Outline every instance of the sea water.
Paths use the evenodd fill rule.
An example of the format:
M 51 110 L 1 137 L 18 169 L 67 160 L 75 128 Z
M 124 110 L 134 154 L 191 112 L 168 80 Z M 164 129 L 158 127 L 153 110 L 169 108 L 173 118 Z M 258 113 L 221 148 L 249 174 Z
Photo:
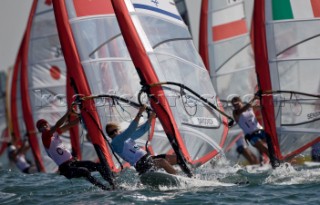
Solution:
M 227 163 L 216 163 L 213 165 L 209 164 L 196 170 L 194 178 L 188 182 L 183 183 L 180 187 L 146 187 L 140 184 L 138 175 L 132 170 L 123 171 L 116 179 L 121 188 L 113 191 L 103 191 L 93 186 L 84 179 L 75 179 L 69 180 L 57 174 L 38 173 L 28 175 L 20 172 L 14 169 L 0 168 L 0 204 L 56 204 L 75 204 L 79 205 L 104 204 L 195 204 L 279 204 L 319 204 L 320 180 L 320 168 L 311 168 L 286 164 L 274 170 L 269 170 L 253 172 L 248 172 L 243 168 L 237 165 L 232 166 Z M 93 173 L 97 178 L 102 179 L 98 173 Z

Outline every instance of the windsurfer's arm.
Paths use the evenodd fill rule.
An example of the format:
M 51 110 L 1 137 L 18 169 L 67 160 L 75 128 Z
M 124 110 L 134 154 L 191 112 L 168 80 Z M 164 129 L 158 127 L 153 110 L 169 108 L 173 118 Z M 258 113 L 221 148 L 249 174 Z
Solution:
M 52 134 L 58 130 L 56 129 L 59 129 L 66 121 L 68 117 L 72 112 L 72 108 L 69 108 L 67 112 L 57 121 L 55 125 L 51 127 L 50 132 Z
M 141 119 L 142 114 L 146 109 L 147 106 L 144 104 L 139 108 L 139 111 L 134 119 L 135 122 L 139 123 L 140 117 Z
M 19 150 L 17 154 L 25 154 L 30 148 L 30 146 L 27 139 L 25 139 L 23 143 L 23 144 Z
M 146 105 L 142 105 L 139 110 L 139 111 L 136 116 L 127 129 L 122 132 L 122 133 L 118 135 L 113 139 L 117 144 L 121 142 L 122 143 L 128 139 L 133 137 L 131 136 L 135 133 L 138 126 L 138 124 L 143 112 L 145 111 L 146 107 Z
M 240 113 L 244 112 L 250 108 L 252 108 L 254 101 L 259 98 L 256 94 L 250 101 L 239 110 L 239 114 Z
M 239 113 L 238 115 L 234 109 L 233 113 L 233 117 L 236 123 L 238 123 L 239 117 Z M 235 124 L 234 123 L 234 125 L 235 125 Z
M 156 114 L 153 112 L 151 112 L 149 117 L 147 121 L 142 125 L 131 135 L 131 139 L 135 140 L 136 139 L 140 138 L 142 136 L 148 131 L 149 131 L 152 120 L 156 117 Z
M 72 127 L 78 124 L 80 120 L 79 118 L 78 118 L 74 120 L 61 127 L 60 126 L 60 131 L 63 132 L 67 131 L 68 130 Z

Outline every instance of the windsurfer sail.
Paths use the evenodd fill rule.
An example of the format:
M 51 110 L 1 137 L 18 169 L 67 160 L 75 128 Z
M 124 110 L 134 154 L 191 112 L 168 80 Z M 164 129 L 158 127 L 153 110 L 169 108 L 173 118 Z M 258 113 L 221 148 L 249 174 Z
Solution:
M 316 142 L 320 141 L 319 134 L 319 110 L 320 98 L 319 93 L 320 71 L 317 67 L 320 60 L 319 52 L 320 32 L 319 26 L 320 22 L 320 4 L 316 1 L 309 0 L 303 1 L 273 1 L 256 1 L 254 9 L 255 49 L 256 66 L 261 92 L 266 94 L 262 96 L 263 116 L 266 129 L 272 136 L 275 152 L 278 158 L 283 160 L 295 156 Z
M 255 70 L 253 50 L 251 42 L 251 24 L 253 9 L 253 1 L 249 0 L 224 1 L 202 0 L 201 11 L 200 31 L 199 36 L 199 52 L 210 74 L 211 79 L 220 100 L 226 113 L 232 113 L 232 106 L 230 106 L 230 100 L 236 96 L 240 96 L 243 101 L 250 101 L 252 96 L 256 91 L 257 83 Z M 224 149 L 227 154 L 227 158 L 233 161 L 239 161 L 235 149 L 235 143 L 239 138 L 243 136 L 242 130 L 238 126 L 234 126 L 229 131 L 226 143 Z
M 23 115 L 32 149 L 35 154 L 37 164 L 41 165 L 39 170 L 49 172 L 55 172 L 57 168 L 56 164 L 48 157 L 42 146 L 38 147 L 38 139 L 41 137 L 36 135 L 35 124 L 39 119 L 46 119 L 51 124 L 55 124 L 58 119 L 65 113 L 67 106 L 67 99 L 72 99 L 67 96 L 72 96 L 66 74 L 66 67 L 62 53 L 57 31 L 52 4 L 48 4 L 48 2 L 43 0 L 38 1 L 36 0 L 33 3 L 23 42 L 20 49 L 21 55 L 16 64 L 18 68 L 21 66 L 21 94 L 24 101 L 23 105 Z M 81 154 L 78 129 L 76 126 L 70 130 L 70 136 L 68 134 L 62 138 L 65 144 L 69 145 L 68 147 L 70 150 L 70 138 L 71 140 L 73 155 L 81 160 Z M 86 158 L 94 160 L 96 159 L 95 153 L 87 150 L 92 149 L 86 145 L 82 148 L 87 154 Z
M 176 8 L 175 3 L 171 0 L 160 1 L 134 0 L 129 1 L 117 0 L 113 0 L 112 3 L 126 44 L 133 62 L 138 72 L 144 86 L 144 91 L 149 95 L 151 105 L 158 117 L 175 152 L 179 158 L 181 167 L 190 177 L 191 173 L 185 162 L 201 165 L 216 156 L 221 150 L 220 146 L 223 146 L 228 129 L 226 123 L 227 120 L 217 112 L 203 104 L 195 104 L 191 97 L 188 102 L 196 106 L 189 105 L 186 112 L 186 96 L 191 96 L 196 99 L 193 94 L 186 91 L 187 95 L 172 85 L 160 86 L 150 86 L 150 85 L 168 81 L 182 84 L 187 86 L 200 95 L 206 98 L 217 107 L 216 95 L 202 61 L 195 49 L 188 29 L 182 20 Z M 177 100 L 181 97 L 182 100 Z

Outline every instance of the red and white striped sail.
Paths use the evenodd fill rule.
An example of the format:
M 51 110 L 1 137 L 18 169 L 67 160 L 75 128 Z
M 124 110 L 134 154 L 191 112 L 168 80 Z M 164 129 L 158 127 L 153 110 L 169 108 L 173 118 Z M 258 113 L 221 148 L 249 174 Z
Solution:
M 320 62 L 320 52 L 319 48 L 320 38 L 320 1 L 316 0 L 289 0 L 277 1 L 274 0 L 270 1 L 255 1 L 254 16 L 255 41 L 256 67 L 262 92 L 267 92 L 271 90 L 276 91 L 280 91 L 278 95 L 262 96 L 263 115 L 266 129 L 272 136 L 275 149 L 277 155 L 281 160 L 298 154 L 316 142 L 320 141 L 319 135 L 320 105 L 319 95 L 320 91 L 320 70 L 318 66 Z M 305 95 L 306 92 L 316 96 Z M 286 90 L 292 93 L 281 92 Z
M 244 102 L 251 100 L 257 88 L 257 79 L 255 70 L 254 57 L 251 35 L 251 26 L 253 11 L 253 0 L 222 1 L 208 0 L 202 0 L 199 40 L 199 51 L 208 70 L 213 84 L 222 103 L 226 112 L 232 115 L 232 109 L 229 103 L 234 96 L 240 96 Z M 239 137 L 243 136 L 242 130 L 237 126 L 230 129 L 226 144 L 225 151 L 228 152 L 227 157 L 231 160 L 237 158 L 235 149 L 229 152 Z
M 66 111 L 68 106 L 67 100 L 72 99 L 73 92 L 67 80 L 66 71 L 66 67 L 62 53 L 56 26 L 52 4 L 48 1 L 42 0 L 34 0 L 23 42 L 21 48 L 21 93 L 23 101 L 23 114 L 28 132 L 29 138 L 33 143 L 38 144 L 33 151 L 38 153 L 37 158 L 41 155 L 42 158 L 37 159 L 44 165 L 41 171 L 51 172 L 55 172 L 58 167 L 47 155 L 42 144 L 40 133 L 36 134 L 38 132 L 35 126 L 36 122 L 40 119 L 46 119 L 52 126 L 56 123 Z M 73 153 L 76 157 L 81 158 L 80 142 L 79 138 L 78 127 L 75 127 L 70 130 L 71 137 L 68 132 L 62 139 L 70 150 L 72 143 Z M 94 151 L 93 155 L 85 158 L 94 159 Z M 83 145 L 83 150 L 91 148 Z
M 114 0 L 112 1 L 121 30 L 133 62 L 144 84 L 149 85 L 156 83 L 169 81 L 182 84 L 192 89 L 204 97 L 208 98 L 212 103 L 216 103 L 216 96 L 208 74 L 199 55 L 194 47 L 190 34 L 187 27 L 182 20 L 178 12 L 173 0 L 154 1 L 142 0 Z M 215 156 L 220 150 L 220 146 L 223 146 L 227 132 L 227 128 L 222 117 L 212 109 L 202 104 L 191 107 L 187 105 L 184 100 L 186 96 L 181 92 L 180 88 L 169 85 L 152 86 L 147 93 L 152 96 L 150 102 L 158 117 L 173 147 L 178 146 L 175 150 L 176 154 L 182 154 L 187 161 L 192 164 L 203 164 Z
M 59 47 L 55 47 L 57 43 L 57 34 L 54 25 L 53 11 L 52 6 L 46 4 L 44 0 L 34 1 L 24 37 L 24 41 L 22 49 L 21 85 L 21 93 L 23 101 L 23 113 L 29 135 L 32 139 L 35 138 L 39 148 L 41 151 L 42 162 L 44 163 L 44 171 L 49 172 L 53 172 L 57 170 L 57 166 L 55 164 L 46 154 L 41 140 L 41 133 L 37 134 L 36 123 L 39 119 L 46 119 L 53 126 L 66 109 L 66 104 L 57 104 L 63 102 L 62 99 L 56 98 L 57 95 L 63 95 L 65 92 L 65 84 L 66 80 L 65 75 L 60 72 L 66 69 L 58 52 Z

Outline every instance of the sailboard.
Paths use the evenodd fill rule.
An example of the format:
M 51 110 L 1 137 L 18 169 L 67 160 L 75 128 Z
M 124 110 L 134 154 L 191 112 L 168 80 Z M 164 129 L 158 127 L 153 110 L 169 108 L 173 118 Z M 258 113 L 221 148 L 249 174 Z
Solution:
M 167 187 L 176 187 L 180 186 L 180 182 L 181 183 L 178 177 L 178 176 L 162 172 L 148 172 L 146 173 L 145 173 L 140 176 L 140 180 L 143 185 L 154 187 L 166 186 Z
M 187 27 L 182 20 L 173 1 L 156 1 L 152 2 L 144 0 L 142 1 L 121 1 L 112 1 L 117 19 L 132 60 L 138 72 L 143 85 L 144 91 L 149 97 L 151 107 L 156 112 L 171 145 L 180 162 L 180 166 L 187 175 L 192 175 L 189 168 L 186 163 L 200 165 L 208 161 L 221 152 L 221 147 L 224 143 L 227 132 L 227 119 L 217 111 L 218 107 L 215 92 L 211 83 L 207 72 L 204 67 L 203 63 L 194 46 L 189 32 Z M 201 101 L 201 96 L 205 97 L 206 99 L 216 110 Z
M 308 161 L 306 161 L 302 164 L 305 166 L 309 168 L 319 168 L 320 166 L 320 162 Z
M 280 1 L 271 0 L 273 1 L 255 1 L 254 10 L 254 44 L 256 68 L 259 81 L 259 88 L 263 94 L 261 101 L 264 124 L 267 132 L 271 134 L 274 148 L 276 156 L 281 160 L 289 159 L 300 153 L 315 143 L 320 141 L 319 134 L 319 122 L 320 118 L 319 111 L 320 96 L 319 93 L 320 71 L 317 67 L 320 59 L 318 45 L 320 40 L 319 17 L 320 5 L 318 1 L 306 0 L 308 1 L 296 1 L 292 0 Z
M 253 52 L 251 27 L 253 12 L 253 0 L 247 0 L 225 1 L 202 0 L 201 9 L 199 37 L 199 52 L 210 75 L 210 77 L 225 112 L 232 115 L 232 107 L 230 102 L 233 97 L 238 96 L 245 102 L 250 101 L 257 89 L 257 79 L 255 69 L 254 53 Z M 243 137 L 243 131 L 236 125 L 229 130 L 224 149 L 227 158 L 232 161 L 237 162 L 238 160 L 235 143 L 239 138 Z M 256 149 L 249 146 L 250 150 L 257 154 Z M 259 109 L 255 109 L 256 114 L 259 116 Z M 243 158 L 240 162 L 244 163 Z

